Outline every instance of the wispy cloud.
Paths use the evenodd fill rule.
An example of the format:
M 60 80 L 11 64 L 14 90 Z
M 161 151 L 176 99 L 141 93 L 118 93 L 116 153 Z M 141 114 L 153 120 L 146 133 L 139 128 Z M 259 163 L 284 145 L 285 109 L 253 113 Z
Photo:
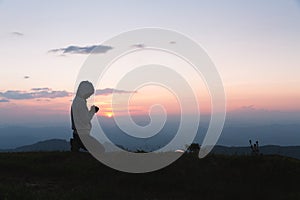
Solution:
M 145 48 L 147 46 L 145 44 L 139 43 L 137 44 L 132 45 L 132 47 L 137 48 Z
M 50 89 L 52 88 L 44 87 L 38 87 L 36 88 L 32 88 L 28 91 L 14 90 L 8 90 L 4 92 L 0 92 L 0 102 L 9 102 L 9 100 L 18 100 L 37 99 L 50 99 L 66 97 L 74 95 L 72 94 L 74 93 L 63 90 L 59 90 L 57 91 Z M 96 90 L 95 94 L 98 95 L 102 95 L 104 96 L 109 95 L 114 93 L 118 94 L 122 94 L 135 93 L 138 91 L 133 91 L 121 90 L 110 88 L 106 88 L 104 89 L 100 89 Z
M 62 91 L 56 91 L 52 90 L 49 88 L 33 88 L 29 91 L 11 90 L 6 91 L 4 92 L 0 92 L 0 96 L 4 98 L 4 100 L 20 100 L 29 99 L 48 98 L 52 98 L 50 99 L 65 97 L 70 96 L 73 94 L 64 90 Z
M 10 102 L 9 101 L 8 99 L 0 99 L 0 103 Z
M 24 34 L 20 32 L 15 31 L 10 33 L 13 35 L 16 36 L 24 36 Z
M 65 48 L 63 48 L 53 49 L 48 52 L 53 53 L 57 53 L 59 52 L 63 54 L 89 54 L 91 53 L 96 54 L 101 53 L 105 53 L 110 50 L 114 48 L 110 46 L 100 45 L 96 45 L 80 47 L 81 46 L 75 46 L 71 45 L 73 46 L 69 46 Z
M 44 88 L 33 88 L 30 90 L 37 91 L 50 91 L 51 89 L 47 87 L 42 87 Z
M 254 105 L 245 105 L 247 106 L 243 106 L 238 110 L 244 110 L 242 111 L 249 110 L 247 111 L 252 110 L 256 110 Z
M 96 95 L 109 95 L 114 93 L 121 94 L 131 93 L 135 93 L 138 91 L 133 91 L 121 90 L 110 88 L 106 88 L 104 89 L 100 89 L 96 90 Z

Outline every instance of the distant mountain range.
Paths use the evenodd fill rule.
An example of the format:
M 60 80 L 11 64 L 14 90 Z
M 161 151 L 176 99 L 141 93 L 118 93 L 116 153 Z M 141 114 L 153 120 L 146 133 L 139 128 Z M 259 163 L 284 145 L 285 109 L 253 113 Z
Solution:
M 42 141 L 29 145 L 22 146 L 12 149 L 1 149 L 0 152 L 21 152 L 56 151 L 70 151 L 70 145 L 68 141 L 60 139 L 51 139 L 49 140 Z M 260 152 L 264 155 L 280 155 L 300 159 L 300 146 L 282 146 L 270 145 L 260 146 Z M 251 151 L 250 147 L 229 147 L 217 145 L 213 149 L 211 153 L 215 154 L 232 155 L 250 155 Z M 105 146 L 106 151 L 115 151 L 113 145 L 109 143 L 104 143 L 104 148 Z
M 3 152 L 26 152 L 45 151 L 69 151 L 70 149 L 70 144 L 66 140 L 58 139 L 52 139 L 48 140 L 42 141 L 29 145 L 26 145 L 22 146 L 12 149 L 1 149 L 0 151 Z

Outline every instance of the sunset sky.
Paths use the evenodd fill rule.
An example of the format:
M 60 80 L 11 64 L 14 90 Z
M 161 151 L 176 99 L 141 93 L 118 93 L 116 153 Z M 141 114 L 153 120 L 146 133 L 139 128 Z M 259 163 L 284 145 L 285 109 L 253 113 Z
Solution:
M 65 120 L 68 115 L 73 95 L 76 78 L 81 67 L 88 56 L 90 47 L 96 45 L 122 32 L 144 27 L 159 27 L 177 31 L 186 35 L 201 45 L 217 67 L 224 84 L 227 101 L 227 111 L 232 112 L 243 109 L 276 111 L 285 112 L 300 112 L 300 1 L 294 0 L 262 0 L 245 1 L 241 0 L 177 1 L 170 0 L 160 1 L 142 1 L 138 0 L 118 1 L 32 1 L 0 0 L 0 64 L 1 68 L 0 79 L 0 124 L 13 124 L 22 121 L 26 123 L 38 123 Z M 114 91 L 121 94 L 125 92 L 131 92 L 133 96 L 130 106 L 133 114 L 147 114 L 149 107 L 156 102 L 169 106 L 170 112 L 175 115 L 179 110 L 175 97 L 161 88 L 154 86 L 140 89 L 136 92 L 132 91 Z M 108 84 L 97 87 L 96 103 L 103 109 L 101 115 L 111 117 L 110 99 L 112 90 L 108 89 L 112 87 Z M 210 109 L 209 96 L 204 87 L 200 86 L 198 96 L 202 102 L 200 106 L 204 113 L 209 113 Z M 117 114 L 122 114 L 124 108 L 120 107 Z M 103 49 L 103 54 L 110 49 Z

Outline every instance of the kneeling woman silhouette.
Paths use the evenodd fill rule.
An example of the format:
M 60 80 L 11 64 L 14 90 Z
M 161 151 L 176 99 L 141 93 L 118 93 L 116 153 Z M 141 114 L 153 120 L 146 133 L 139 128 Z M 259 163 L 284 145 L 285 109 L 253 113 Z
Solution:
M 71 118 L 73 133 L 73 137 L 70 141 L 71 147 L 71 152 L 77 152 L 81 149 L 87 150 L 82 141 L 83 139 L 85 144 L 87 143 L 94 147 L 97 147 L 97 152 L 100 151 L 99 153 L 103 153 L 104 149 L 102 145 L 94 138 L 90 135 L 91 127 L 92 129 L 91 121 L 95 113 L 99 111 L 98 107 L 94 105 L 88 111 L 87 103 L 87 99 L 95 92 L 93 85 L 88 81 L 82 81 L 79 85 L 77 90 L 76 95 L 72 103 L 71 110 Z

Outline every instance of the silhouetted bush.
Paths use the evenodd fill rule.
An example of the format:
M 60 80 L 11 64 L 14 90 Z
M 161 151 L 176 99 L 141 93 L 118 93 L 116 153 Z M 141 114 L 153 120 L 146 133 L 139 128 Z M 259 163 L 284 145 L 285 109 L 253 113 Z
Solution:
M 187 152 L 190 153 L 199 153 L 200 147 L 201 146 L 197 143 L 193 143 L 187 148 Z
M 251 140 L 249 140 L 251 151 L 252 155 L 259 155 L 259 145 L 257 140 L 255 144 L 254 143 L 253 145 Z

